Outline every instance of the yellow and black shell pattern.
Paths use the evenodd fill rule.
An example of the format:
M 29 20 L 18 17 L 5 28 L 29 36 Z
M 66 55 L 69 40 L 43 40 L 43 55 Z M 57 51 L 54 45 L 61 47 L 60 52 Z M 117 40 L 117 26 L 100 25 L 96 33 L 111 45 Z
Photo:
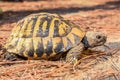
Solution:
M 68 51 L 69 50 L 80 43 L 83 38 L 85 34 L 85 32 L 83 31 L 74 24 L 60 16 L 56 14 L 46 13 L 36 13 L 38 14 L 33 14 L 26 17 L 19 21 L 15 27 L 14 27 L 10 36 L 5 45 L 5 49 L 6 48 L 8 52 L 17 54 L 21 56 L 33 59 L 39 59 L 41 58 L 48 59 L 55 56 Z

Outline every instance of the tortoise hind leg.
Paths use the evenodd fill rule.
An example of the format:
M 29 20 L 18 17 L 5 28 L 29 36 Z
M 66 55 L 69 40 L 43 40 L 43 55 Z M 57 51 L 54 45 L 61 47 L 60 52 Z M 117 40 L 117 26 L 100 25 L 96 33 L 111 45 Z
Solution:
M 3 54 L 2 53 L 2 57 L 7 60 L 14 61 L 18 59 L 16 58 L 18 58 L 16 54 L 7 52 Z
M 71 63 L 69 64 L 74 64 L 74 66 L 78 64 L 79 64 L 79 62 L 80 56 L 84 48 L 84 46 L 81 42 L 80 44 L 70 50 L 67 54 L 66 58 L 66 62 Z

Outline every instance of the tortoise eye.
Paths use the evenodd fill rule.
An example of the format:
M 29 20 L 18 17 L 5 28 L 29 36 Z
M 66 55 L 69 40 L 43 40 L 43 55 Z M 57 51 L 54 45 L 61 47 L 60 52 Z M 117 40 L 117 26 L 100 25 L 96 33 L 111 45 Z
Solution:
M 99 35 L 96 36 L 97 39 L 101 39 L 103 37 Z

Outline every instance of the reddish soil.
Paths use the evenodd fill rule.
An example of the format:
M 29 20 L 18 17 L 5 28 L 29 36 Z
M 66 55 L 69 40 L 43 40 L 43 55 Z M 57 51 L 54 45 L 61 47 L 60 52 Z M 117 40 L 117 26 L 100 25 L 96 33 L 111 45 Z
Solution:
M 24 2 L 0 2 L 0 8 L 2 8 L 3 11 L 2 18 L 0 19 L 0 48 L 3 46 L 6 40 L 8 38 L 11 32 L 12 29 L 16 25 L 17 21 L 18 21 L 24 17 L 26 16 L 33 13 L 39 13 L 39 12 L 50 12 L 50 13 L 56 13 L 59 14 L 65 18 L 67 18 L 69 20 L 80 26 L 81 28 L 84 28 L 85 30 L 97 30 L 106 33 L 107 37 L 109 38 L 107 39 L 107 43 L 109 43 L 109 42 L 116 42 L 119 43 L 120 42 L 120 1 L 119 0 L 37 0 L 37 1 L 29 1 L 29 0 L 26 0 Z M 75 79 L 75 80 L 108 80 L 103 78 L 102 79 L 97 79 L 105 74 L 114 74 L 114 79 L 111 79 L 111 80 L 120 80 L 120 73 L 118 75 L 116 71 L 112 69 L 106 71 L 107 72 L 103 71 L 104 73 L 100 73 L 100 71 L 98 70 L 98 67 L 93 69 L 94 74 L 91 72 L 91 74 L 87 74 L 87 77 L 85 77 L 86 74 L 77 74 L 82 72 L 83 73 L 87 71 L 90 72 L 92 70 L 92 68 L 88 69 L 89 68 L 88 66 L 90 66 L 91 67 L 91 64 L 93 64 L 93 62 L 95 62 L 94 58 L 99 58 L 101 56 L 95 53 L 95 55 L 89 55 L 89 57 L 85 55 L 85 58 L 82 59 L 83 62 L 76 69 L 73 69 L 72 65 L 67 64 L 64 61 L 61 60 L 60 61 L 32 60 L 31 61 L 20 61 L 13 62 L 2 60 L 0 61 L 0 80 L 42 80 L 42 79 L 45 79 L 47 80 L 49 79 L 52 80 L 55 79 L 55 80 L 63 80 L 66 79 L 66 80 Z M 120 72 L 120 64 L 119 63 L 120 61 L 116 64 L 119 65 L 118 68 Z M 120 59 L 120 56 L 117 56 L 118 59 Z M 100 53 L 103 56 L 104 53 Z M 98 70 L 98 71 L 95 72 L 95 69 Z M 81 75 L 84 76 L 84 77 L 80 77 Z M 103 64 L 105 64 L 103 60 Z M 97 65 L 98 63 L 94 65 Z M 79 77 L 76 77 L 76 76 L 79 76 Z M 106 66 L 110 67 L 107 65 Z M 120 52 L 118 54 L 120 54 Z M 87 58 L 88 60 L 86 60 Z M 99 60 L 101 60 L 100 58 Z M 115 57 L 116 57 L 116 54 Z M 106 70 L 106 69 L 103 69 Z M 96 76 L 95 73 L 96 73 Z

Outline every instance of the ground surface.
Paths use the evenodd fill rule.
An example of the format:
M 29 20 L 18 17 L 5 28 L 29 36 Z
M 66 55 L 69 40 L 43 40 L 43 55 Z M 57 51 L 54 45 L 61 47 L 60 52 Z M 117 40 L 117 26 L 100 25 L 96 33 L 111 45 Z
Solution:
M 56 13 L 72 21 L 73 22 L 86 30 L 97 30 L 103 32 L 108 36 L 107 43 L 107 44 L 111 44 L 112 48 L 120 48 L 119 41 L 120 43 L 120 1 L 118 0 L 43 0 L 39 1 L 39 0 L 35 2 L 30 1 L 32 2 L 25 1 L 22 3 L 4 2 L 0 2 L 0 7 L 3 11 L 2 18 L 0 18 L 0 45 L 4 45 L 4 44 L 6 40 L 9 36 L 13 27 L 15 26 L 17 21 L 28 15 L 32 13 L 45 12 Z M 54 80 L 52 79 L 62 80 L 66 79 L 67 80 L 78 80 L 94 80 L 92 79 L 101 80 L 113 80 L 113 78 L 117 80 L 120 80 L 120 72 L 119 74 L 120 68 L 120 53 L 117 49 L 117 52 L 111 49 L 108 53 L 110 52 L 117 53 L 111 58 L 104 53 L 94 54 L 88 55 L 83 56 L 81 64 L 74 69 L 71 65 L 67 64 L 63 61 L 50 61 L 40 60 L 34 61 L 36 60 L 26 61 L 21 61 L 10 62 L 2 60 L 0 62 L 0 80 L 40 80 L 44 79 L 49 80 L 47 79 Z M 109 79 L 101 78 L 101 75 L 103 78 L 106 74 L 110 74 L 109 77 L 113 74 L 115 75 Z M 110 67 L 116 64 L 112 64 L 116 63 L 117 67 L 117 69 L 116 70 Z M 107 59 L 107 61 L 102 58 L 101 57 L 101 56 Z M 99 62 L 95 63 L 97 62 L 95 61 L 101 61 Z M 113 60 L 115 61 L 111 61 L 111 59 Z M 114 62 L 112 63 L 109 62 Z

